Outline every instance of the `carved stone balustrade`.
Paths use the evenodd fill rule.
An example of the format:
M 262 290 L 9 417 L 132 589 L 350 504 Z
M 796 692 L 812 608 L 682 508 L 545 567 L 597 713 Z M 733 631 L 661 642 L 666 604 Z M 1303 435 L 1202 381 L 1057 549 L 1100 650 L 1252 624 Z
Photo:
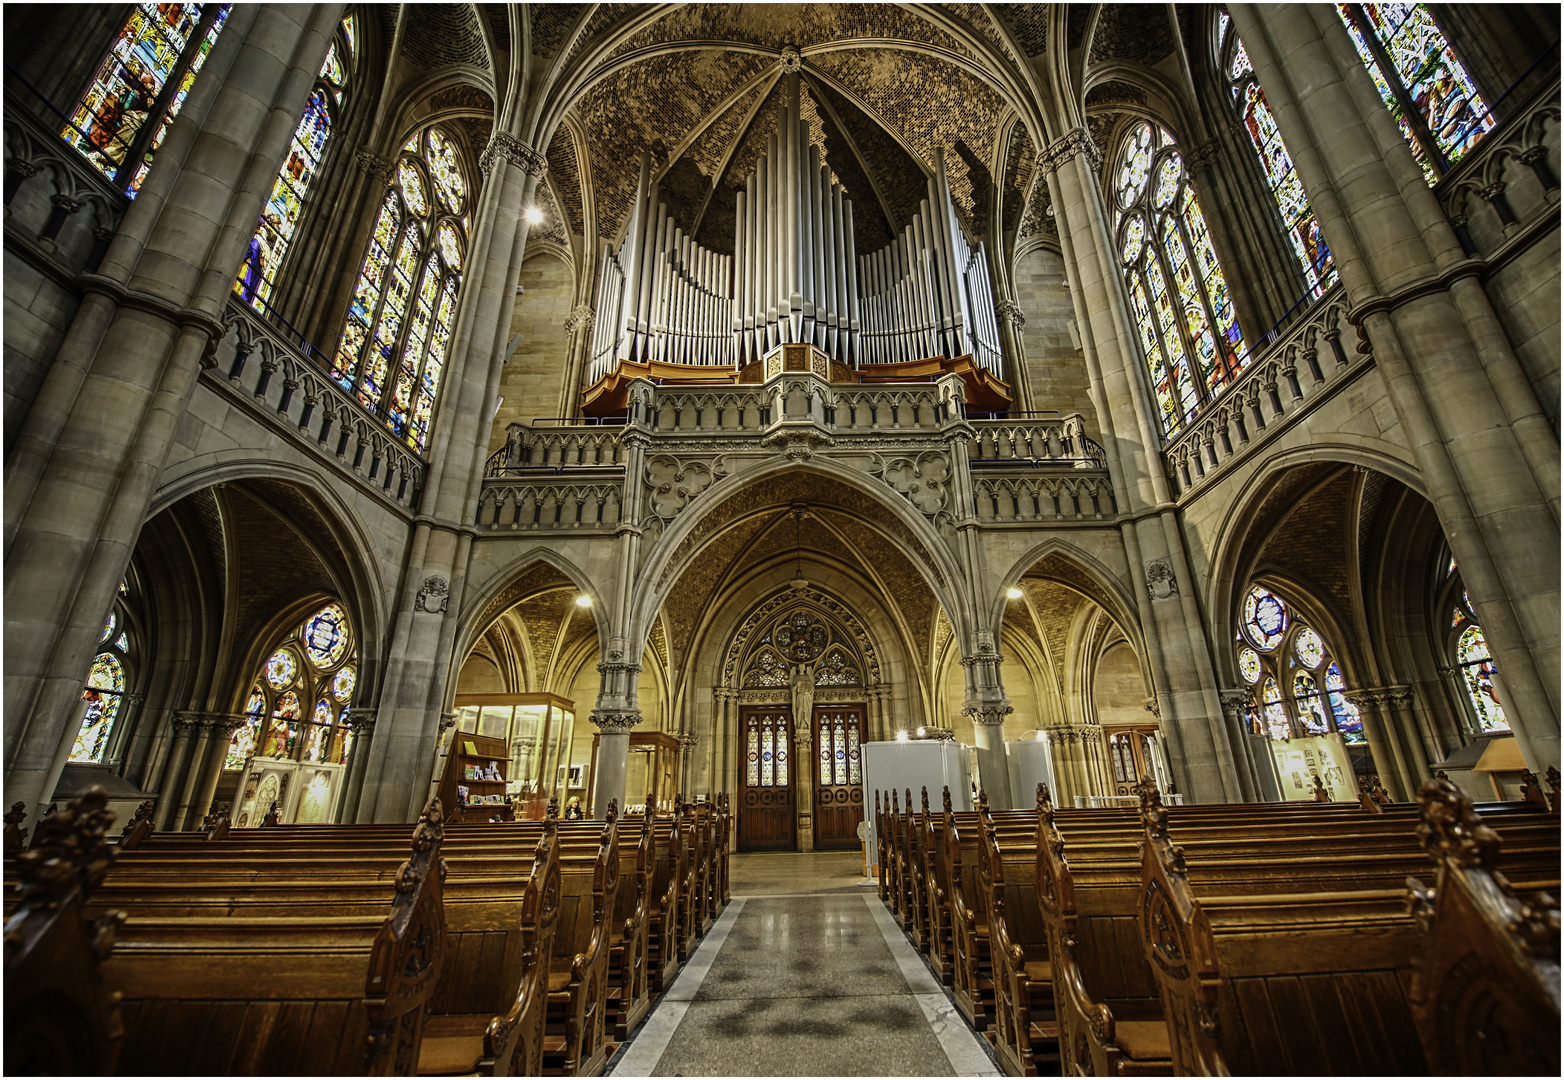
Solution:
M 1270 441 L 1372 362 L 1372 356 L 1347 320 L 1347 302 L 1339 284 L 1328 290 L 1286 334 L 1263 350 L 1240 377 L 1202 410 L 1183 432 L 1163 448 L 1174 489 L 1180 497 L 1198 489 L 1216 473 L 1225 471 L 1263 442 Z
M 1437 184 L 1436 193 L 1467 255 L 1501 263 L 1512 250 L 1524 247 L 1538 230 L 1556 229 L 1560 180 L 1560 85 L 1556 79 L 1538 90 L 1521 110 L 1509 114 L 1503 123 L 1490 132 Z

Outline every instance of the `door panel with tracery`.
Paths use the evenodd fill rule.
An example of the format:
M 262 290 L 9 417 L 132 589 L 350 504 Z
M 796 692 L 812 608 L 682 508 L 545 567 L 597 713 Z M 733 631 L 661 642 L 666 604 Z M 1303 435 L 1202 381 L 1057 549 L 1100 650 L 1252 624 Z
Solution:
M 796 847 L 792 790 L 792 766 L 789 742 L 791 711 L 786 706 L 741 707 L 740 719 L 744 751 L 740 778 L 739 850 L 792 850 Z
M 1133 786 L 1142 778 L 1154 779 L 1163 791 L 1169 790 L 1166 773 L 1162 765 L 1157 744 L 1159 733 L 1156 728 L 1118 729 L 1107 734 L 1109 758 L 1115 795 L 1134 796 Z
M 816 848 L 854 848 L 860 844 L 856 830 L 863 817 L 863 804 L 860 742 L 864 709 L 862 705 L 815 706 L 813 719 L 815 785 L 814 794 L 814 842 Z

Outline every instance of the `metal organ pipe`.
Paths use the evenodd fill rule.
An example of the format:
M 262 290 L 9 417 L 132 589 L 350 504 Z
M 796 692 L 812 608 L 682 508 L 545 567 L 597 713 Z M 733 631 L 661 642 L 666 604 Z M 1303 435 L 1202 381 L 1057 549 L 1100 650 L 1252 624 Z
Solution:
M 711 251 L 682 230 L 661 200 L 659 186 L 651 182 L 650 157 L 643 158 L 624 240 L 603 248 L 589 363 L 590 380 L 597 382 L 623 361 L 738 367 L 753 363 L 782 342 L 810 342 L 838 362 L 854 366 L 966 355 L 998 376 L 1003 363 L 986 248 L 965 236 L 949 187 L 942 153 L 917 213 L 879 251 L 857 254 L 852 202 L 832 179 L 820 148 L 809 143 L 796 75 L 789 75 L 786 113 L 736 199 L 733 256 Z

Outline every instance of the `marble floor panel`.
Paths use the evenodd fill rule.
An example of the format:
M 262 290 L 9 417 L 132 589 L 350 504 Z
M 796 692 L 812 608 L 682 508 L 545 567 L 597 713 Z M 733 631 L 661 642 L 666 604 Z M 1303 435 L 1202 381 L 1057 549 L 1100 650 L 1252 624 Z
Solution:
M 917 1076 L 998 1075 L 982 1041 L 969 1030 L 887 913 L 874 890 L 863 887 L 859 852 L 803 854 L 748 854 L 732 856 L 730 877 L 733 900 L 643 1025 L 612 1064 L 614 1076 Z

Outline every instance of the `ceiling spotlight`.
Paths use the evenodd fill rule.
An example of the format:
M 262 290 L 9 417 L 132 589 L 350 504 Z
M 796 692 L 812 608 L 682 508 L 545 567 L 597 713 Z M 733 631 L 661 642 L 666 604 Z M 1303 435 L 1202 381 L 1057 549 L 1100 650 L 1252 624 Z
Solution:
M 527 222 L 531 225 L 535 225 L 541 223 L 543 219 L 543 213 L 538 207 L 534 206 L 526 209 L 524 215 Z
M 1023 594 L 1022 589 L 1013 586 L 1008 588 L 1006 594 L 1008 599 L 1015 600 L 1022 598 Z
M 579 594 L 575 601 L 577 606 L 583 608 L 588 608 L 592 606 L 592 600 L 590 596 L 586 594 Z

